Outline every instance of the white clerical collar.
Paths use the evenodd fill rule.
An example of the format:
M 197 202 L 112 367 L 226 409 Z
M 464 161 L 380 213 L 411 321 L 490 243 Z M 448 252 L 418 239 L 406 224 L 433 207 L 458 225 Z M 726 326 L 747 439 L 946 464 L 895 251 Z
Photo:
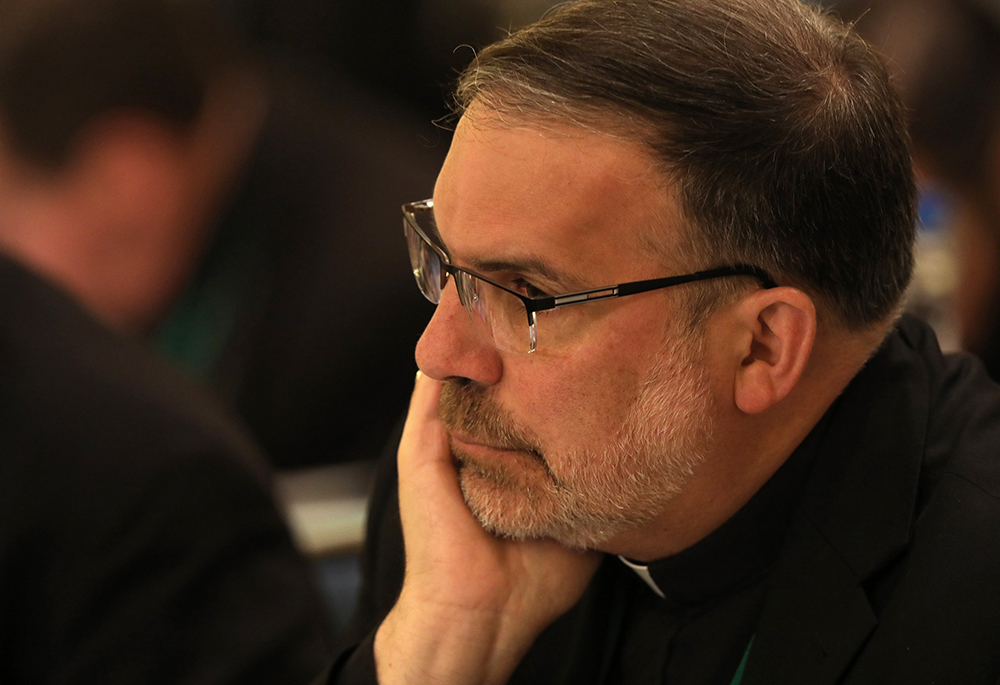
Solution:
M 665 598 L 664 594 L 659 588 L 651 576 L 648 570 L 648 566 L 634 563 L 624 557 L 619 555 L 618 557 L 624 564 L 635 572 L 641 579 L 645 581 L 650 588 L 661 598 Z

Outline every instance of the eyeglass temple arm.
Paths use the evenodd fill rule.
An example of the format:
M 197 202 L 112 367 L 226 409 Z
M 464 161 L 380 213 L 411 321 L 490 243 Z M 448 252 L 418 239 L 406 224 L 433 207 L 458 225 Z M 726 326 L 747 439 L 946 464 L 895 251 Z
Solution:
M 778 286 L 767 272 L 757 267 L 743 264 L 738 264 L 732 266 L 722 267 L 695 272 L 691 274 L 624 284 L 618 286 L 618 295 L 621 296 L 693 282 L 723 277 L 744 276 L 756 278 L 766 290 Z
M 749 265 L 740 264 L 729 267 L 723 267 L 695 272 L 691 274 L 647 280 L 594 289 L 566 295 L 535 299 L 521 297 L 529 311 L 529 320 L 532 312 L 542 311 L 578 302 L 614 298 L 687 283 L 723 277 L 740 276 L 752 277 L 758 280 L 764 288 L 769 289 L 778 286 L 767 272 L 760 268 Z

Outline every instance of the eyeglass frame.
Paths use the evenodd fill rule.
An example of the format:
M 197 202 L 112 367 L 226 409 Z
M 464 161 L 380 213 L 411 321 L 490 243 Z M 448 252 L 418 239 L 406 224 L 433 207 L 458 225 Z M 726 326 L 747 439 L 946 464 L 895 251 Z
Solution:
M 524 306 L 528 317 L 529 335 L 529 353 L 534 352 L 537 344 L 536 313 L 570 305 L 618 298 L 694 282 L 724 277 L 742 276 L 755 278 L 766 290 L 779 286 L 763 268 L 741 263 L 697 271 L 689 274 L 634 281 L 552 296 L 530 298 L 473 271 L 451 264 L 449 255 L 428 236 L 416 221 L 417 210 L 429 210 L 433 217 L 433 199 L 402 204 L 404 219 L 404 230 L 408 226 L 439 256 L 441 263 L 441 292 L 446 287 L 447 277 L 462 272 L 487 283 L 518 298 Z M 418 288 L 432 304 L 437 304 L 424 293 L 418 282 Z M 463 306 L 472 315 L 459 291 Z

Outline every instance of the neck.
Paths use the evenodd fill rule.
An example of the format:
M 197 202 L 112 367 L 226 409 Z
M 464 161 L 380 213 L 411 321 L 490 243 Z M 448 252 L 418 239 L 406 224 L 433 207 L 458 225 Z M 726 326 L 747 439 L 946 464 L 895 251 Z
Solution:
M 813 429 L 878 346 L 883 329 L 862 334 L 849 333 L 838 330 L 823 330 L 818 333 L 810 361 L 795 389 L 780 402 L 759 415 L 742 414 L 732 406 L 717 407 L 717 425 L 730 426 L 725 432 L 718 431 L 710 453 L 696 469 L 680 493 L 667 503 L 659 516 L 650 523 L 618 536 L 603 550 L 645 563 L 675 554 L 695 544 L 717 529 L 745 505 L 788 459 Z

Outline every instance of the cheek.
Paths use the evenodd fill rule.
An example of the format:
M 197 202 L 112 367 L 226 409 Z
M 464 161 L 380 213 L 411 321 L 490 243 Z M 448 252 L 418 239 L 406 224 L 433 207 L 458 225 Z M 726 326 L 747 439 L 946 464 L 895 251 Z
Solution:
M 538 438 L 548 453 L 553 454 L 595 447 L 609 440 L 620 427 L 629 409 L 638 395 L 640 383 L 655 360 L 653 356 L 661 351 L 662 335 L 632 330 L 633 335 L 607 336 L 583 341 L 569 354 L 557 356 L 532 355 L 520 358 L 513 363 L 505 362 L 502 401 Z

